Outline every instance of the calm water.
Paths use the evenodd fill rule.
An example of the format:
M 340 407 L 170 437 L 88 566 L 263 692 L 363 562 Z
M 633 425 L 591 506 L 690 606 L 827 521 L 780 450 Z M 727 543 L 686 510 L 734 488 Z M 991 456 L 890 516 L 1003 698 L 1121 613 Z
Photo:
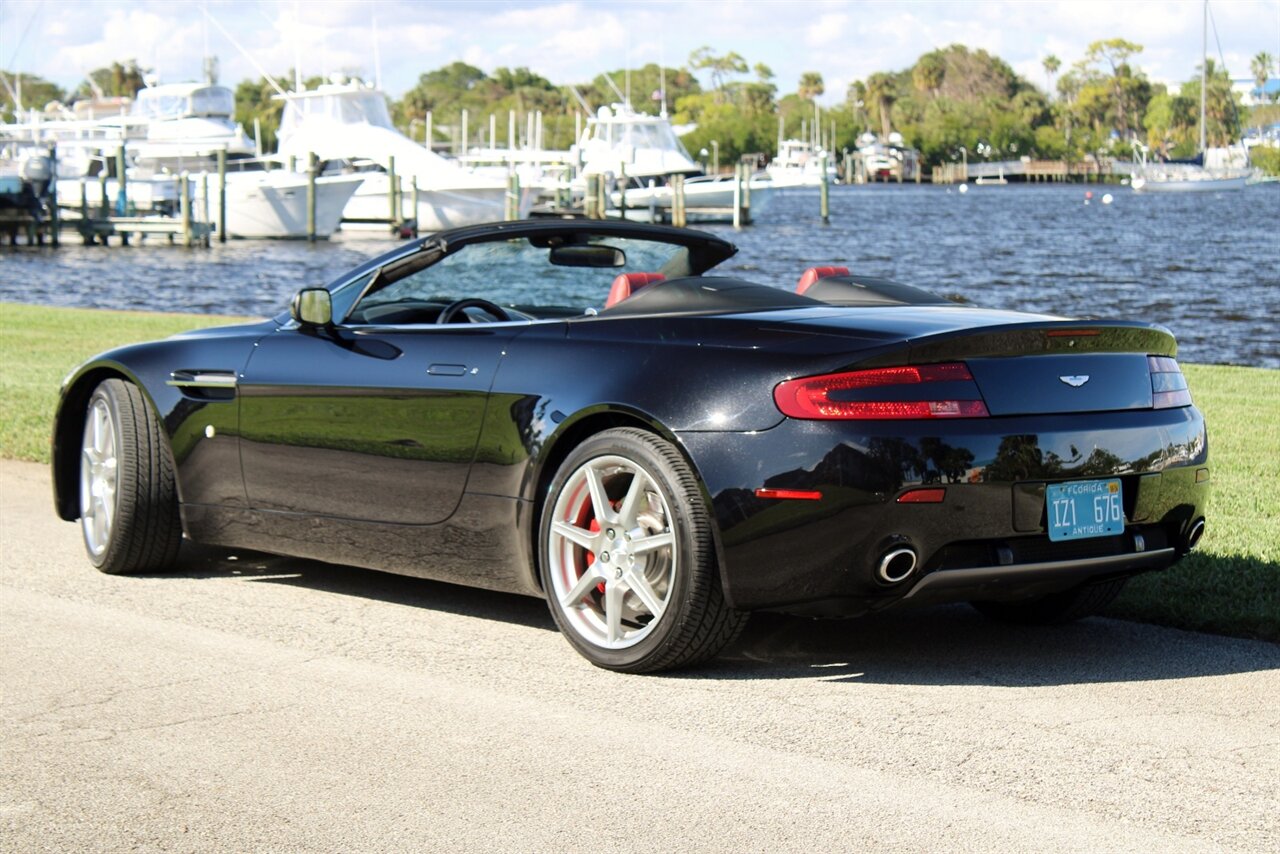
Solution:
M 790 289 L 806 266 L 838 263 L 862 273 L 896 279 L 977 304 L 1082 317 L 1137 319 L 1165 324 L 1177 335 L 1183 360 L 1280 367 L 1280 185 L 1271 184 L 1228 193 L 1139 195 L 1124 187 L 1033 186 L 971 187 L 967 195 L 945 187 L 887 186 L 832 188 L 830 226 L 820 224 L 816 189 L 778 192 L 756 225 L 736 233 L 728 226 L 705 227 L 737 243 L 741 252 L 718 270 Z M 59 305 L 261 315 L 278 312 L 297 288 L 326 282 L 354 265 L 397 244 L 392 241 L 349 236 L 325 243 L 238 241 L 204 251 L 151 243 L 142 247 L 82 247 L 77 240 L 56 250 L 0 249 L 0 300 Z M 555 296 L 529 286 L 506 291 L 510 302 L 556 302 Z M 1113 205 L 1099 202 L 1107 190 L 1115 196 Z M 1094 202 L 1084 205 L 1085 191 L 1093 190 Z

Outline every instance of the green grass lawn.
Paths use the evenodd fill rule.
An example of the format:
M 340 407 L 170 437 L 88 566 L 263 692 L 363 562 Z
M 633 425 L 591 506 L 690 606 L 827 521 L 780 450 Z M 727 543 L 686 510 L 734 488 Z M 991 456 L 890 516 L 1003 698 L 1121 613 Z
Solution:
M 1198 551 L 1167 572 L 1148 574 L 1133 580 L 1108 612 L 1113 616 L 1186 628 L 1280 641 L 1280 371 L 1209 365 L 1185 365 L 1195 400 L 1209 421 L 1213 489 L 1206 534 Z M 161 338 L 186 329 L 236 322 L 237 318 L 55 308 L 0 303 L 0 456 L 46 463 L 50 429 L 61 379 L 83 359 L 117 345 Z
M 121 345 L 163 338 L 194 327 L 222 325 L 238 321 L 234 317 L 89 310 L 0 303 L 0 455 L 7 458 L 45 462 L 49 459 L 49 437 L 61 381 L 77 365 L 93 355 Z

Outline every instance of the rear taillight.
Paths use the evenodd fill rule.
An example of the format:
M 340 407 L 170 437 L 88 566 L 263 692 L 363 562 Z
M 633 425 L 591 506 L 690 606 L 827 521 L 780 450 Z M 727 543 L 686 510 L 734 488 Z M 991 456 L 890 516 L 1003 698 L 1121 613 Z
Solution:
M 962 363 L 881 368 L 808 377 L 781 382 L 774 390 L 774 399 L 780 411 L 789 417 L 809 420 L 966 418 L 987 417 L 988 411 L 966 365 Z
M 1172 408 L 1192 405 L 1192 401 L 1186 380 L 1174 358 L 1160 356 L 1148 356 L 1148 362 L 1152 388 L 1154 408 Z

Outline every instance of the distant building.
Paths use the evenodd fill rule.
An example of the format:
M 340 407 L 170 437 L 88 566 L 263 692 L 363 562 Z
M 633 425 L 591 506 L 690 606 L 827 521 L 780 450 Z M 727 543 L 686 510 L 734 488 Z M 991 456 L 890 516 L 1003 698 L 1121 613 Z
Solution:
M 1270 78 L 1260 90 L 1253 78 L 1232 79 L 1232 91 L 1241 95 L 1241 103 L 1246 106 L 1254 106 L 1265 103 L 1275 103 L 1280 101 L 1280 78 Z

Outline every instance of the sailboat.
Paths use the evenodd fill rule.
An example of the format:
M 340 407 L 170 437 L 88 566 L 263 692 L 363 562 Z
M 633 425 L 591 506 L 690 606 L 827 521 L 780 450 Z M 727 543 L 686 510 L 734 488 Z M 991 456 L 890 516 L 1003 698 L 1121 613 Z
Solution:
M 1134 146 L 1139 158 L 1138 168 L 1131 174 L 1131 188 L 1137 192 L 1201 192 L 1242 189 L 1249 183 L 1254 171 L 1250 168 L 1227 165 L 1212 167 L 1206 167 L 1206 140 L 1207 52 L 1208 0 L 1204 0 L 1200 100 L 1199 143 L 1198 155 L 1194 160 L 1177 162 L 1152 162 L 1148 160 L 1149 149 L 1135 142 Z

